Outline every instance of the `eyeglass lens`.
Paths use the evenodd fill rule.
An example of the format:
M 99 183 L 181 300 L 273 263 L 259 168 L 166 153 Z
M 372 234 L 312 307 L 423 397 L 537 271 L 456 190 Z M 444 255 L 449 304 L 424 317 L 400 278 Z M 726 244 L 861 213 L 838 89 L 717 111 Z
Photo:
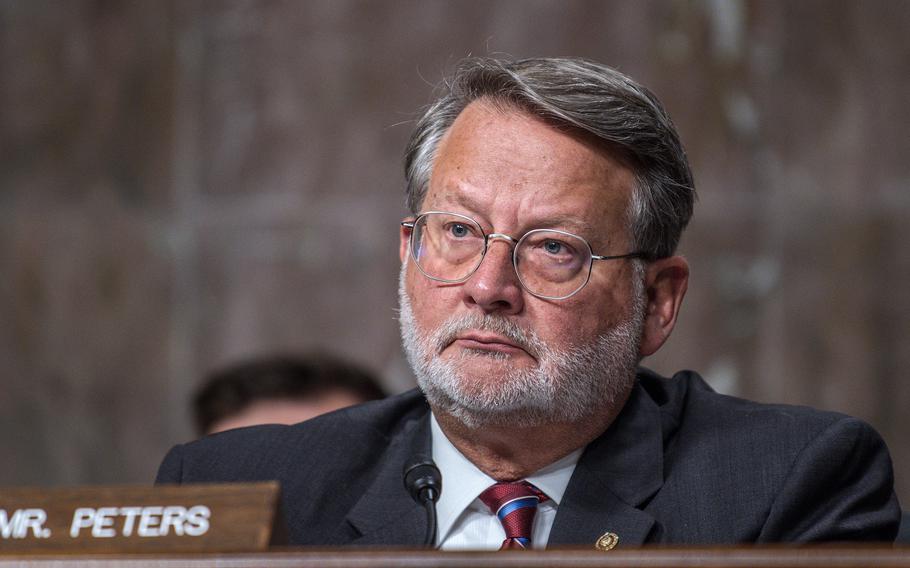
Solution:
M 582 287 L 589 277 L 591 264 L 591 249 L 586 241 L 574 235 L 555 230 L 537 229 L 529 232 L 517 243 L 513 256 L 516 271 L 523 286 L 533 294 L 554 298 L 567 297 Z M 483 229 L 473 219 L 455 214 L 434 212 L 422 215 L 415 223 L 412 236 L 412 254 L 419 268 L 430 278 L 448 282 L 458 282 L 468 279 L 479 266 L 484 256 L 486 243 Z

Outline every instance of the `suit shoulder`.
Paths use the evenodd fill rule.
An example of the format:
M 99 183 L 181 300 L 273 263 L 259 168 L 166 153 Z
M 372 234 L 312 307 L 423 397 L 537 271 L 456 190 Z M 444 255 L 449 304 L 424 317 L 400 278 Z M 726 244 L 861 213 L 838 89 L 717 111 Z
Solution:
M 652 376 L 642 380 L 651 383 L 645 387 L 661 409 L 664 429 L 671 432 L 664 440 L 664 487 L 651 503 L 652 509 L 670 522 L 663 524 L 667 542 L 778 542 L 782 541 L 885 540 L 892 538 L 899 512 L 893 492 L 893 478 L 889 454 L 881 437 L 869 424 L 845 414 L 792 405 L 759 403 L 716 393 L 694 372 L 682 372 L 667 380 Z
M 762 403 L 715 392 L 697 373 L 690 371 L 681 371 L 669 379 L 656 378 L 664 383 L 657 389 L 664 401 L 661 409 L 674 415 L 680 426 L 689 435 L 705 432 L 712 432 L 737 441 L 767 437 L 779 443 L 789 439 L 798 444 L 807 442 L 831 427 L 843 428 L 847 431 L 874 430 L 865 422 L 842 413 L 817 409 L 806 406 Z M 653 385 L 655 379 L 653 375 L 649 379 Z

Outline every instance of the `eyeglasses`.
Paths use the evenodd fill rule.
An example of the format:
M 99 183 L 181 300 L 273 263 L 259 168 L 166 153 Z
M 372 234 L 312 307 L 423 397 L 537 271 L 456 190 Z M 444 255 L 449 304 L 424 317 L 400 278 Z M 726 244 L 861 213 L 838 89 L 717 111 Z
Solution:
M 525 290 L 536 297 L 553 300 L 567 299 L 581 290 L 589 281 L 594 260 L 607 260 L 650 257 L 645 252 L 637 252 L 612 256 L 594 255 L 588 242 L 580 236 L 556 229 L 533 229 L 518 239 L 499 233 L 485 233 L 481 226 L 470 217 L 450 212 L 431 211 L 420 214 L 414 221 L 405 221 L 400 224 L 410 230 L 410 253 L 420 271 L 431 280 L 449 283 L 460 283 L 470 278 L 479 267 L 492 240 L 501 239 L 513 245 L 512 262 L 520 283 Z

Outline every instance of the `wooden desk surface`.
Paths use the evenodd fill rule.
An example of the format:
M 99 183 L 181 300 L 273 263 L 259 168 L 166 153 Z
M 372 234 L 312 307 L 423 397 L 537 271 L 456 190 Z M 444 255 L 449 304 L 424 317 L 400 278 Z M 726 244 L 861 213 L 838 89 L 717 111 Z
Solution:
M 836 546 L 798 546 L 685 548 L 649 548 L 606 551 L 580 550 L 525 551 L 510 553 L 470 552 L 439 552 L 416 550 L 281 549 L 263 553 L 205 554 L 110 555 L 0 556 L 0 568 L 19 567 L 103 568 L 124 567 L 156 567 L 283 568 L 330 567 L 397 568 L 401 567 L 458 568 L 481 566 L 514 567 L 542 567 L 707 568 L 910 568 L 910 547 L 858 546 L 854 545 Z

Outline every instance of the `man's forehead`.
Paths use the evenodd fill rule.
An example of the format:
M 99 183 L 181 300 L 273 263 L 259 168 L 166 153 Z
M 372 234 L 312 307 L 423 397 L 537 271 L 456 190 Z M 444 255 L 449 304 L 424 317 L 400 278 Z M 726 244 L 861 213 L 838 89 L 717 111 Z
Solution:
M 515 209 L 515 218 L 506 220 L 513 229 L 543 227 L 560 228 L 580 234 L 591 235 L 603 230 L 605 220 L 609 219 L 613 225 L 627 211 L 634 176 L 625 164 L 599 145 L 566 129 L 561 129 L 520 109 L 497 107 L 475 101 L 462 112 L 440 144 L 431 177 L 429 190 L 421 210 L 440 209 L 473 215 L 483 225 L 489 225 L 482 216 L 493 210 Z
M 494 146 L 498 145 L 521 149 L 521 153 L 514 156 L 517 158 L 535 155 L 543 161 L 547 161 L 554 146 L 565 146 L 562 141 L 571 140 L 578 154 L 612 154 L 607 147 L 594 136 L 579 129 L 569 127 L 541 117 L 528 110 L 515 106 L 494 105 L 484 100 L 479 100 L 471 103 L 461 112 L 443 136 L 439 145 L 439 153 L 443 153 L 454 147 L 463 152 L 473 148 Z
M 455 170 L 457 175 L 468 178 L 478 174 L 481 167 L 493 168 L 497 179 L 515 181 L 526 175 L 529 182 L 540 181 L 554 183 L 587 183 L 596 175 L 598 182 L 621 187 L 628 184 L 634 177 L 632 166 L 622 153 L 587 133 L 554 124 L 517 107 L 501 108 L 482 101 L 475 101 L 463 110 L 440 141 L 433 165 L 434 178 L 440 169 Z

